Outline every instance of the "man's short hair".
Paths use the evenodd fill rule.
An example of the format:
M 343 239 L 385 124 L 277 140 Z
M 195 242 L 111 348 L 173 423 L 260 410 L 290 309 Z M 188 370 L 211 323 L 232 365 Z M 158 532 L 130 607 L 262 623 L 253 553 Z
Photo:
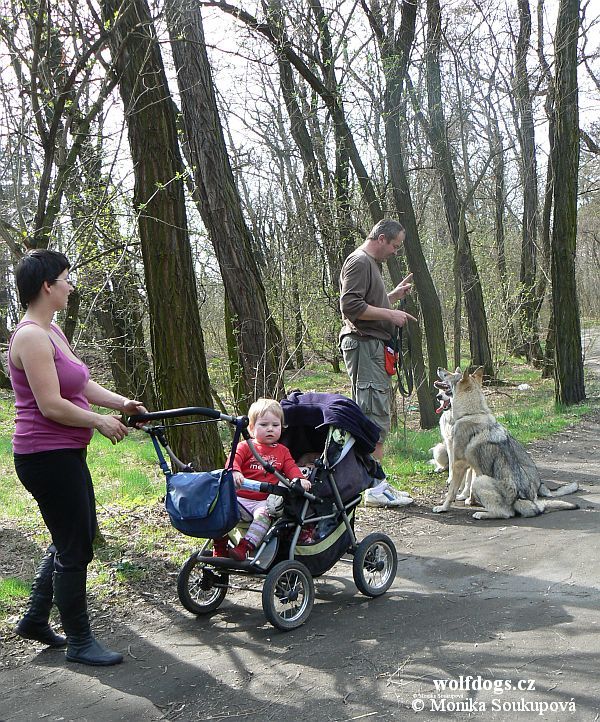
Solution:
M 389 243 L 401 233 L 405 232 L 405 228 L 400 222 L 390 219 L 383 219 L 376 224 L 368 235 L 368 240 L 376 240 L 382 233 Z

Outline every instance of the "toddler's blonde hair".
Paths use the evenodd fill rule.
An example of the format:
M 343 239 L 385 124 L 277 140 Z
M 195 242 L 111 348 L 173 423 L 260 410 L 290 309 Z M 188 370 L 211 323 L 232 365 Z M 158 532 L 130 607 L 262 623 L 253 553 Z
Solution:
M 253 427 L 258 419 L 267 413 L 272 413 L 280 419 L 282 426 L 284 422 L 284 417 L 283 410 L 279 402 L 273 399 L 264 398 L 260 398 L 251 405 L 248 412 L 249 424 Z

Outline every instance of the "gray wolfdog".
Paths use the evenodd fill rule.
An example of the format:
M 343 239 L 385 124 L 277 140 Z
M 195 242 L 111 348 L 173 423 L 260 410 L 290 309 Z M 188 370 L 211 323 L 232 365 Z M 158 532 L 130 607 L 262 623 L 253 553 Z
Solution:
M 534 463 L 522 445 L 514 439 L 492 414 L 487 405 L 482 390 L 483 371 L 479 369 L 472 375 L 457 368 L 455 374 L 443 369 L 438 369 L 438 377 L 449 386 L 452 399 L 453 427 L 450 456 L 449 487 L 443 504 L 432 509 L 437 513 L 447 511 L 454 499 L 468 469 L 472 469 L 471 495 L 485 508 L 472 514 L 475 519 L 505 519 L 518 515 L 529 517 L 556 510 L 570 510 L 579 508 L 576 504 L 551 498 L 573 493 L 578 489 L 577 483 L 567 484 L 552 492 L 545 486 Z

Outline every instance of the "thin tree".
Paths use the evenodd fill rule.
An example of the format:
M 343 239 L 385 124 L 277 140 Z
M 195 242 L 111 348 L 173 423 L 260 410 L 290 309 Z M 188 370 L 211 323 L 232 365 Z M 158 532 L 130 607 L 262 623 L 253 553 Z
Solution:
M 536 287 L 538 232 L 538 184 L 535 142 L 535 130 L 532 97 L 527 66 L 527 56 L 530 48 L 531 28 L 531 16 L 529 0 L 518 0 L 519 20 L 519 34 L 515 46 L 514 81 L 513 85 L 518 113 L 517 129 L 521 152 L 521 171 L 523 187 L 523 200 L 519 312 L 523 351 L 528 361 L 541 362 L 542 351 L 537 328 L 537 299 L 535 295 Z
M 385 81 L 384 106 L 386 157 L 392 192 L 398 216 L 407 231 L 405 245 L 408 264 L 415 277 L 419 294 L 419 303 L 425 322 L 430 383 L 437 379 L 437 367 L 447 368 L 447 359 L 440 301 L 424 257 L 405 164 L 405 147 L 402 125 L 405 112 L 405 82 L 415 35 L 416 14 L 417 4 L 410 2 L 402 2 L 402 10 L 398 27 L 394 23 L 394 3 L 390 3 L 385 14 L 389 22 L 384 22 L 384 11 L 378 2 L 373 2 L 369 5 L 362 0 L 363 9 L 367 15 L 381 54 L 382 66 Z
M 575 271 L 577 224 L 577 199 L 579 156 L 579 128 L 577 62 L 577 48 L 579 25 L 579 0 L 560 0 L 555 39 L 555 134 L 551 151 L 554 176 L 561 181 L 554 184 L 554 207 L 552 237 L 552 261 L 551 265 L 552 285 L 552 296 L 555 330 L 555 398 L 557 403 L 566 404 L 577 403 L 585 398 L 585 392 L 581 343 L 581 330 Z
M 177 76 L 186 144 L 195 182 L 195 198 L 204 223 L 208 231 L 218 261 L 226 297 L 225 307 L 231 315 L 232 344 L 228 344 L 230 367 L 234 373 L 232 381 L 238 392 L 236 400 L 241 411 L 246 411 L 250 403 L 258 396 L 278 398 L 283 393 L 281 352 L 282 344 L 281 335 L 269 309 L 263 284 L 253 252 L 251 235 L 243 215 L 239 193 L 236 187 L 224 139 L 207 52 L 200 8 L 197 3 L 166 0 L 167 21 Z
M 183 181 L 184 169 L 179 149 L 176 121 L 155 29 L 146 0 L 103 0 L 103 12 L 106 26 L 109 30 L 111 51 L 125 110 L 131 154 L 135 173 L 134 205 L 138 215 L 138 222 L 148 296 L 155 379 L 159 404 L 170 407 L 195 406 L 212 407 L 211 394 L 197 300 L 196 282 L 187 224 Z M 215 468 L 223 463 L 223 449 L 214 423 L 183 428 L 177 436 L 178 456 L 192 460 L 202 468 Z
M 482 288 L 478 271 L 472 251 L 466 223 L 467 204 L 476 188 L 472 184 L 466 198 L 461 198 L 453 165 L 453 161 L 448 139 L 443 105 L 440 60 L 442 33 L 442 18 L 439 0 L 427 0 L 427 26 L 426 66 L 429 121 L 425 125 L 432 148 L 436 167 L 438 171 L 446 218 L 455 249 L 455 261 L 459 271 L 469 324 L 469 335 L 471 359 L 474 366 L 483 366 L 485 374 L 493 376 L 494 372 Z

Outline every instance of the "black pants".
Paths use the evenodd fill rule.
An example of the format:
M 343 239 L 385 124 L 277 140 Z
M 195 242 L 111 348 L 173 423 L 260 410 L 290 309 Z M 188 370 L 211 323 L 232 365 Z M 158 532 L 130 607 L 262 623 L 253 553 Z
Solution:
M 61 572 L 84 571 L 93 557 L 93 541 L 97 527 L 95 499 L 91 476 L 87 466 L 85 449 L 60 449 L 30 454 L 14 454 L 16 472 L 21 482 L 34 497 L 56 548 L 55 570 Z

